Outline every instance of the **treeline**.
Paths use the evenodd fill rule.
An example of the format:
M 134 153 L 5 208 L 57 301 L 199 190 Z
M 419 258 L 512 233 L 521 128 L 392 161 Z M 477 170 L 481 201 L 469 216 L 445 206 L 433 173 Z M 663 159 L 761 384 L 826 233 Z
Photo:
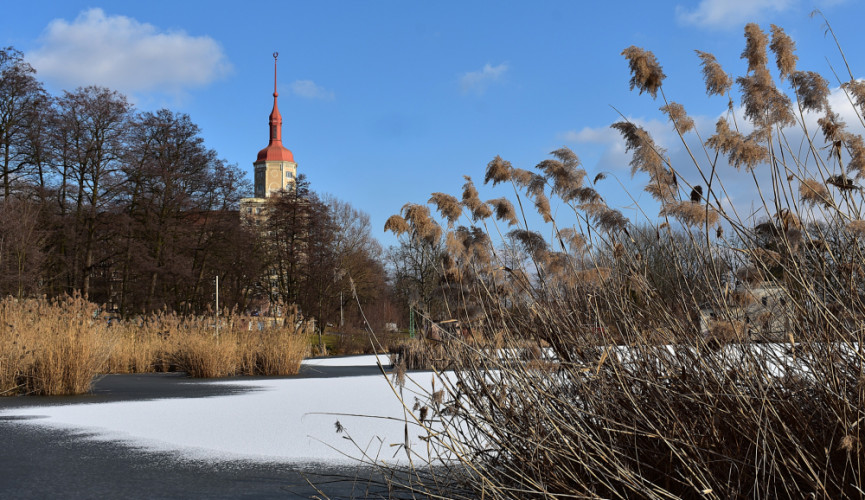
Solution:
M 135 110 L 124 95 L 110 89 L 92 86 L 50 96 L 20 51 L 10 47 L 0 50 L 0 259 L 0 295 L 19 296 L 81 294 L 126 316 L 165 308 L 183 313 L 202 313 L 214 305 L 216 276 L 220 277 L 220 306 L 250 311 L 277 302 L 298 304 L 306 315 L 333 322 L 338 315 L 340 302 L 354 301 L 349 277 L 353 277 L 358 298 L 376 309 L 388 310 L 378 302 L 387 299 L 386 276 L 380 261 L 381 249 L 370 234 L 368 217 L 336 199 L 321 199 L 301 180 L 301 189 L 270 201 L 275 218 L 266 229 L 241 221 L 238 201 L 251 193 L 251 185 L 237 165 L 228 164 L 203 142 L 199 127 L 185 114 L 163 109 L 153 112 Z M 293 233 L 293 246 L 274 245 L 270 237 Z M 274 270 L 291 270 L 274 283 Z

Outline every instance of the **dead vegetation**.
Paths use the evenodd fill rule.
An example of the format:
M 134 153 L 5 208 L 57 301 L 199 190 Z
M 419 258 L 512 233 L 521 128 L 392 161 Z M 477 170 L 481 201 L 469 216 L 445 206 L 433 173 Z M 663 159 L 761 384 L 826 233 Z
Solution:
M 422 342 L 403 348 L 401 385 L 410 366 L 452 371 L 438 378 L 445 388 L 418 404 L 409 419 L 420 423 L 424 440 L 441 453 L 429 464 L 414 464 L 414 471 L 436 464 L 434 479 L 418 473 L 391 485 L 418 494 L 468 498 L 861 498 L 865 489 L 863 439 L 865 384 L 865 280 L 854 268 L 865 259 L 862 231 L 863 191 L 849 188 L 845 175 L 859 173 L 856 145 L 863 142 L 836 120 L 827 136 L 829 156 L 818 141 L 799 156 L 788 154 L 800 147 L 786 143 L 807 112 L 831 113 L 822 80 L 796 69 L 795 43 L 775 25 L 769 38 L 756 24 L 745 27 L 748 72 L 733 82 L 711 54 L 700 52 L 708 95 L 741 100 L 748 127 L 727 114 L 687 165 L 674 165 L 644 129 L 626 121 L 614 124 L 632 155 L 632 171 L 649 175 L 645 189 L 661 207 L 656 220 L 641 225 L 629 220 L 581 182 L 588 176 L 573 153 L 558 150 L 537 166 L 540 174 L 520 169 L 497 157 L 487 167 L 485 181 L 512 187 L 516 198 L 491 202 L 500 221 L 512 221 L 510 206 L 536 207 L 551 231 L 527 227 L 523 219 L 508 235 L 491 234 L 477 203 L 477 191 L 469 180 L 462 199 L 471 216 L 462 232 L 485 231 L 488 263 L 452 253 L 442 258 L 442 291 L 451 310 L 477 325 L 470 338 L 455 336 L 443 342 Z M 631 87 L 661 100 L 679 139 L 692 130 L 683 106 L 669 104 L 662 85 L 665 76 L 653 53 L 632 46 L 624 51 L 632 72 Z M 725 181 L 716 175 L 719 160 L 727 162 L 755 181 L 763 216 L 741 219 L 726 203 Z M 452 232 L 456 207 L 446 207 L 447 226 L 437 227 L 428 212 L 399 226 L 405 239 Z M 501 352 L 526 352 L 527 343 L 548 346 L 547 353 L 519 363 Z M 861 83 L 851 77 L 841 90 L 861 106 Z M 768 70 L 771 50 L 783 81 L 776 83 Z M 438 193 L 432 202 L 454 201 Z M 543 234 L 561 235 L 548 241 Z
M 126 321 L 106 318 L 96 305 L 78 297 L 52 300 L 6 298 L 0 302 L 0 395 L 31 394 L 50 395 L 86 393 L 96 375 L 107 373 L 138 373 L 160 371 L 185 371 L 189 376 L 206 378 L 236 375 L 289 375 L 297 373 L 301 362 L 309 350 L 309 330 L 292 315 L 282 320 L 282 326 L 259 329 L 259 318 L 238 316 L 220 317 L 218 330 L 213 317 L 183 317 L 173 314 L 158 314 Z

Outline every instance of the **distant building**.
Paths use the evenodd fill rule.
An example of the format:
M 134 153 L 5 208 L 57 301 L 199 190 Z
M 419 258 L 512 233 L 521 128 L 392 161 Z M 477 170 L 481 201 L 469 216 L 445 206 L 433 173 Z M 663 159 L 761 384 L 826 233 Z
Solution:
M 269 142 L 266 148 L 259 151 L 254 165 L 254 197 L 241 199 L 241 212 L 243 216 L 253 217 L 262 215 L 266 199 L 282 191 L 292 189 L 295 185 L 297 173 L 297 164 L 294 160 L 292 152 L 282 144 L 282 118 L 278 108 L 277 75 L 277 61 L 278 53 L 274 53 L 274 78 L 273 107 L 269 117 Z

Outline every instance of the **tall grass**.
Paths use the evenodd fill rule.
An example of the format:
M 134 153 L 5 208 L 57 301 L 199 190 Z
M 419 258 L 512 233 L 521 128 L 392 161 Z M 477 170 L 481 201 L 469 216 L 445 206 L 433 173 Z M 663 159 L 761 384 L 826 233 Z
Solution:
M 111 328 L 116 344 L 109 362 L 109 371 L 116 373 L 158 371 L 183 371 L 192 377 L 207 378 L 237 375 L 293 375 L 299 371 L 301 360 L 310 353 L 308 339 L 312 326 L 302 321 L 296 310 L 291 310 L 287 316 L 277 320 L 230 314 L 220 319 L 218 330 L 213 317 L 193 317 L 167 313 L 158 314 L 138 321 L 122 322 Z
M 608 206 L 599 190 L 604 173 L 590 179 L 574 153 L 564 147 L 539 163 L 536 171 L 522 170 L 497 157 L 486 168 L 485 182 L 504 185 L 514 196 L 482 202 L 469 180 L 460 200 L 437 192 L 430 200 L 448 224 L 438 224 L 424 206 L 410 204 L 388 221 L 388 228 L 416 242 L 447 239 L 447 254 L 441 260 L 442 291 L 453 311 L 483 311 L 460 319 L 474 321 L 476 336 L 501 336 L 504 349 L 526 349 L 526 342 L 550 346 L 552 357 L 543 363 L 521 362 L 457 337 L 436 346 L 461 364 L 439 378 L 445 388 L 410 416 L 432 448 L 445 451 L 432 462 L 437 480 L 419 473 L 396 485 L 423 494 L 473 498 L 818 498 L 862 497 L 865 493 L 863 433 L 865 422 L 865 295 L 863 194 L 856 181 L 865 174 L 865 141 L 846 126 L 828 103 L 829 84 L 816 73 L 796 70 L 792 39 L 773 25 L 771 38 L 751 23 L 745 28 L 748 72 L 734 81 L 710 54 L 699 52 L 709 96 L 720 95 L 732 104 L 709 138 L 701 137 L 682 106 L 667 99 L 663 89 L 664 72 L 652 53 L 633 46 L 623 52 L 632 70 L 631 86 L 659 100 L 690 161 L 675 165 L 646 131 L 627 120 L 614 124 L 632 155 L 632 171 L 648 179 L 645 187 L 659 211 L 637 222 Z M 733 179 L 719 177 L 725 162 L 739 170 L 734 174 L 751 180 L 760 217 L 740 217 L 726 199 Z M 865 85 L 851 76 L 840 88 L 858 124 L 865 124 Z M 543 232 L 531 229 L 524 212 L 533 206 L 548 225 Z M 757 307 L 751 305 L 767 287 L 784 290 Z M 768 46 L 777 62 L 779 83 L 770 75 Z M 443 492 L 438 484 L 461 487 Z
M 206 378 L 236 375 L 290 375 L 298 373 L 302 359 L 309 353 L 309 325 L 300 321 L 296 310 L 274 325 L 259 329 L 260 318 L 232 315 L 222 318 L 218 331 L 213 317 L 184 317 L 168 312 L 126 321 L 107 321 L 96 306 L 79 297 L 52 300 L 40 299 L 19 300 L 11 297 L 0 301 L 0 395 L 32 394 L 47 395 L 88 393 L 95 376 L 105 373 L 137 373 L 159 371 L 185 371 L 189 376 Z
M 7 395 L 22 393 L 43 394 L 76 394 L 89 391 L 93 379 L 100 371 L 108 358 L 110 343 L 105 332 L 106 326 L 97 319 L 95 306 L 77 297 L 52 301 L 38 300 L 20 300 L 9 298 L 0 301 L 0 394 Z

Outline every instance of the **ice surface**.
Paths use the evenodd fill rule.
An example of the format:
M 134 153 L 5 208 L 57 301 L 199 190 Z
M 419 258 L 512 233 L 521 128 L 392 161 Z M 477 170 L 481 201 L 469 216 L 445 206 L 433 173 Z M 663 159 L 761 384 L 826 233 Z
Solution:
M 376 366 L 379 360 L 384 367 L 391 365 L 391 360 L 386 353 L 381 355 L 372 355 L 350 356 L 330 357 L 306 359 L 302 363 L 303 365 L 316 366 L 329 366 L 333 367 L 356 366 Z
M 365 453 L 376 459 L 392 463 L 407 463 L 407 454 L 398 446 L 406 441 L 403 407 L 384 375 L 350 377 L 252 380 L 213 382 L 252 387 L 250 392 L 226 396 L 16 408 L 0 412 L 0 416 L 38 417 L 19 421 L 23 425 L 35 425 L 69 430 L 88 435 L 88 439 L 118 441 L 148 450 L 175 453 L 184 458 L 220 461 L 241 459 L 280 462 L 322 462 L 332 464 L 352 464 Z M 417 437 L 425 431 L 415 424 L 409 424 L 409 439 L 413 451 L 425 456 L 426 444 Z M 336 362 L 341 366 L 358 366 L 351 363 L 375 363 L 375 355 L 312 361 Z M 406 386 L 406 400 L 410 406 L 414 400 L 409 387 L 424 390 L 411 381 Z M 420 385 L 431 385 L 430 374 L 418 378 Z M 345 433 L 336 433 L 336 420 L 345 428 Z M 346 438 L 348 434 L 362 449 Z

